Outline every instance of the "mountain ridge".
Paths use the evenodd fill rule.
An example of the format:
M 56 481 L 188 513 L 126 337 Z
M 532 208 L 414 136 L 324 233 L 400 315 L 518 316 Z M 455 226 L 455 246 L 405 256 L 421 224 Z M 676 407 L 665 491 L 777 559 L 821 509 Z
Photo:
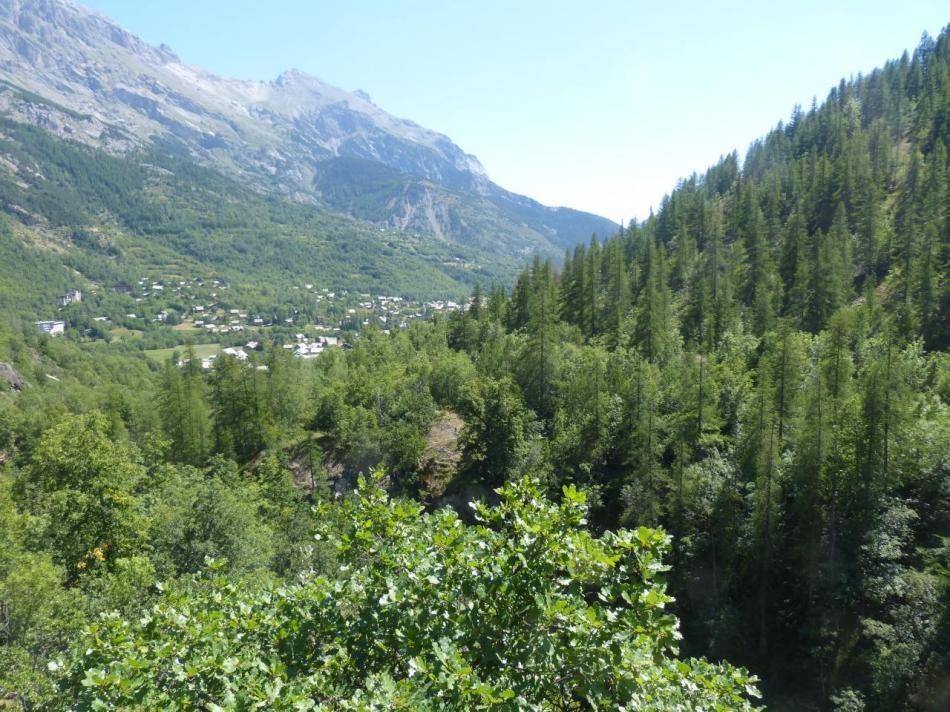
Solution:
M 6 84 L 0 95 L 0 111 L 59 135 L 117 153 L 127 153 L 159 139 L 176 143 L 196 160 L 246 180 L 258 189 L 341 211 L 382 226 L 424 233 L 441 239 L 510 254 L 555 251 L 589 238 L 591 232 L 611 233 L 617 226 L 607 219 L 566 208 L 550 208 L 493 184 L 478 159 L 460 148 L 447 136 L 383 111 L 363 92 L 348 92 L 297 69 L 289 69 L 270 82 L 227 78 L 183 62 L 166 44 L 155 47 L 98 13 L 70 0 L 0 0 L 0 79 Z M 384 195 L 377 195 L 372 209 L 358 200 L 365 169 L 350 173 L 355 159 L 393 170 Z

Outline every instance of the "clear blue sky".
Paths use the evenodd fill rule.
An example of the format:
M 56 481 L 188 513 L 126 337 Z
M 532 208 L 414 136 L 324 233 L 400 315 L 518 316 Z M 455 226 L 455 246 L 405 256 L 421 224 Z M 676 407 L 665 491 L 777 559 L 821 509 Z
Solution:
M 366 90 L 380 107 L 446 134 L 467 151 L 478 156 L 496 183 L 547 203 L 589 210 L 617 220 L 644 216 L 681 177 L 703 169 L 734 148 L 740 151 L 788 115 L 797 102 L 807 107 L 814 95 L 821 100 L 841 77 L 870 70 L 916 46 L 923 30 L 935 35 L 950 21 L 950 4 L 945 0 L 802 0 L 784 3 L 653 0 L 477 0 L 135 0 L 84 0 L 153 44 L 168 43 L 186 63 L 200 65 L 222 75 L 270 80 L 286 68 L 298 68 L 344 88 Z

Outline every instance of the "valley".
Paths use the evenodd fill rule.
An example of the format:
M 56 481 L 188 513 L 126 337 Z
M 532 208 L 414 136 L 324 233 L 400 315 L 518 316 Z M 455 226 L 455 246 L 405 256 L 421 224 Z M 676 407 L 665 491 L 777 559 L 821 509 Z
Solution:
M 363 92 L 347 92 L 294 69 L 269 82 L 228 79 L 187 64 L 165 45 L 152 46 L 103 16 L 69 0 L 0 0 L 0 709 L 25 710 L 760 710 L 832 712 L 937 712 L 950 706 L 950 32 L 923 36 L 914 50 L 840 83 L 750 144 L 672 185 L 654 212 L 623 225 L 581 211 L 548 207 L 493 184 L 479 162 L 447 137 L 383 111 Z

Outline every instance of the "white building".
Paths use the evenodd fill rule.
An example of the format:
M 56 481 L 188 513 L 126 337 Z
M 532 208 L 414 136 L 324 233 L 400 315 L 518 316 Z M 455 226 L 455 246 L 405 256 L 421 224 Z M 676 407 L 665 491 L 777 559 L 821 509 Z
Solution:
M 209 370 L 213 368 L 217 358 L 217 353 L 197 359 L 200 365 L 203 370 Z M 181 359 L 178 363 L 178 367 L 184 367 L 191 362 L 189 359 Z
M 240 347 L 231 347 L 222 349 L 222 353 L 229 356 L 236 358 L 241 361 L 244 362 L 248 360 L 248 356 L 244 349 Z
M 40 331 L 51 336 L 57 336 L 65 333 L 65 322 L 61 321 L 38 321 L 34 323 Z
M 74 303 L 80 303 L 82 300 L 82 292 L 78 289 L 68 290 L 64 295 L 59 298 L 60 305 L 64 307 Z
M 323 352 L 324 348 L 322 345 L 316 343 L 310 344 L 298 343 L 295 348 L 294 355 L 299 358 L 306 359 L 312 359 L 317 357 Z

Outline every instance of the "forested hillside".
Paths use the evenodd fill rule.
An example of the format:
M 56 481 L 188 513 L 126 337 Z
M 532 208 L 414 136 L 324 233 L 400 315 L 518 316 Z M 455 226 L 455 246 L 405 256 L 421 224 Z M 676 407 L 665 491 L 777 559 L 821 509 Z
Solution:
M 406 499 L 390 499 L 382 487 L 421 495 L 418 445 L 441 407 L 460 403 L 473 367 L 468 357 L 448 350 L 445 324 L 417 324 L 393 337 L 370 332 L 349 352 L 333 351 L 312 368 L 279 348 L 270 352 L 263 371 L 224 357 L 209 379 L 193 365 L 148 376 L 130 355 L 104 349 L 93 355 L 68 342 L 2 332 L 0 405 L 0 700 L 16 709 L 559 709 L 571 703 L 615 709 L 752 709 L 757 682 L 742 669 L 678 655 L 679 630 L 666 591 L 668 536 L 645 527 L 597 535 L 588 531 L 586 495 L 567 486 L 552 503 L 537 478 L 518 478 L 486 504 L 458 515 L 448 507 L 431 514 Z M 389 464 L 393 476 L 374 474 L 341 498 L 328 469 L 343 463 L 362 468 L 367 462 Z
M 950 201 L 947 145 L 950 140 L 950 37 L 945 33 L 936 41 L 925 37 L 915 53 L 834 89 L 823 103 L 801 112 L 751 147 L 741 167 L 735 154 L 677 187 L 656 215 L 601 244 L 596 241 L 567 255 L 561 275 L 540 261 L 520 277 L 498 320 L 530 343 L 523 356 L 491 374 L 500 379 L 513 370 L 526 406 L 541 419 L 553 480 L 589 486 L 600 506 L 594 519 L 603 527 L 635 523 L 663 526 L 675 539 L 672 585 L 690 649 L 744 663 L 763 676 L 775 707 L 829 703 L 843 709 L 937 709 L 948 700 L 947 547 L 950 483 L 947 346 L 950 341 Z M 484 318 L 457 323 L 451 341 L 480 360 L 493 351 Z
M 131 351 L 38 336 L 30 328 L 0 326 L 0 480 L 0 696 L 24 707 L 218 709 L 748 709 L 758 697 L 775 710 L 936 711 L 950 706 L 950 274 L 950 35 L 946 32 L 884 68 L 837 86 L 823 103 L 799 111 L 747 151 L 679 184 L 651 218 L 569 252 L 561 269 L 538 257 L 508 288 L 476 285 L 466 310 L 385 333 L 369 327 L 344 348 L 304 362 L 274 343 L 243 362 L 224 356 L 207 372 L 193 358 L 149 368 Z
M 55 137 L 40 129 L 0 118 L 0 275 L 10 278 L 0 283 L 0 305 L 10 313 L 39 319 L 43 312 L 39 306 L 79 280 L 84 284 L 112 286 L 118 283 L 134 283 L 143 275 L 216 275 L 247 294 L 286 292 L 299 281 L 313 281 L 332 289 L 370 290 L 424 297 L 464 293 L 474 281 L 503 277 L 517 271 L 515 259 L 396 230 L 387 231 L 310 206 L 258 194 L 212 170 L 200 167 L 175 144 L 160 145 L 142 152 L 120 157 Z

